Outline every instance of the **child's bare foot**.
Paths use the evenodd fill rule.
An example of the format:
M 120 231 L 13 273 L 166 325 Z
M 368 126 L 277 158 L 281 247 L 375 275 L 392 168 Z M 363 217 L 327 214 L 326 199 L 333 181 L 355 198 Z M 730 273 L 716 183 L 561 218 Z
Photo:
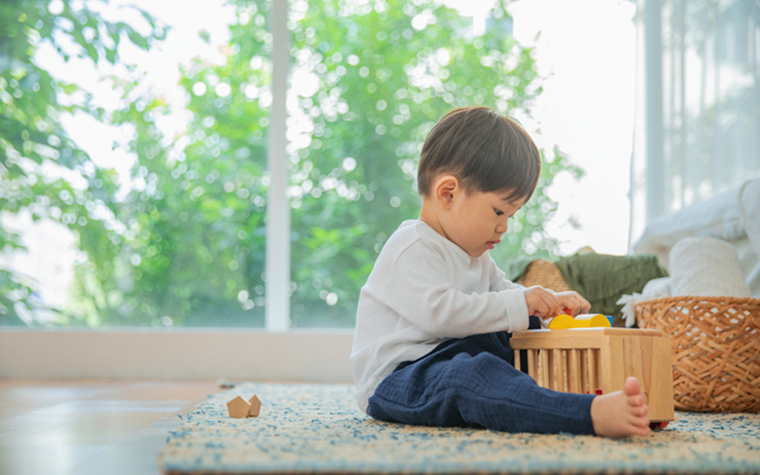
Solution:
M 623 390 L 604 395 L 597 396 L 593 399 L 590 410 L 594 430 L 596 435 L 614 438 L 626 437 L 635 435 L 646 436 L 650 433 L 648 414 L 648 408 L 645 402 L 645 397 L 637 379 L 629 376 L 625 382 Z

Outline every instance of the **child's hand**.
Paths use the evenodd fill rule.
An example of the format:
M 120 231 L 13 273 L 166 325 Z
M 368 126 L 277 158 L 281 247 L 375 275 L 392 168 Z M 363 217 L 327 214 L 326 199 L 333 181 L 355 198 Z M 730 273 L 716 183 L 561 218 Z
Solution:
M 558 313 L 566 313 L 574 317 L 580 314 L 590 313 L 590 303 L 578 293 L 574 291 L 567 291 L 565 292 L 560 292 L 555 294 L 558 301 Z
M 559 307 L 559 300 L 553 291 L 544 288 L 540 286 L 533 286 L 523 290 L 525 297 L 528 310 L 528 314 L 537 316 L 543 319 L 557 315 Z

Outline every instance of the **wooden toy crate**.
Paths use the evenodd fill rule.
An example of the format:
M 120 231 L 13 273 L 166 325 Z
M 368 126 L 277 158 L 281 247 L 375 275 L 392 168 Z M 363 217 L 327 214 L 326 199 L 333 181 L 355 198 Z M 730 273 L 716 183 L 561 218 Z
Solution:
M 649 409 L 649 419 L 653 422 L 673 421 L 674 417 L 673 387 L 670 337 L 658 330 L 614 328 L 573 328 L 561 330 L 530 330 L 513 333 L 510 343 L 515 352 L 515 365 L 518 369 L 527 368 L 528 374 L 533 377 L 540 386 L 558 391 L 583 394 L 608 393 L 621 390 L 627 377 L 632 376 L 637 378 L 646 396 Z M 527 350 L 527 358 L 521 358 L 520 350 Z

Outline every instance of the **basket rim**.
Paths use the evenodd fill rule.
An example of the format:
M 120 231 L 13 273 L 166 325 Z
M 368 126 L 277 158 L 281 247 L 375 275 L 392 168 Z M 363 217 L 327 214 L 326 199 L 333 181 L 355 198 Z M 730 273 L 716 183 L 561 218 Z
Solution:
M 760 305 L 760 298 L 744 297 L 710 296 L 698 296 L 685 295 L 681 296 L 671 296 L 645 300 L 635 303 L 633 307 L 637 307 L 657 303 L 665 304 L 668 303 L 696 302 L 723 303 Z

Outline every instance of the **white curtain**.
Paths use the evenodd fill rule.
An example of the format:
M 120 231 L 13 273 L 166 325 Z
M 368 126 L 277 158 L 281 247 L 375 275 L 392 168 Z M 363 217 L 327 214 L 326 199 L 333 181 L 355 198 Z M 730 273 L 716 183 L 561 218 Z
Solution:
M 639 0 L 637 20 L 639 25 L 639 72 L 637 80 L 637 116 L 631 174 L 631 245 L 641 235 L 647 223 L 669 212 L 706 200 L 751 178 L 760 176 L 760 0 Z

